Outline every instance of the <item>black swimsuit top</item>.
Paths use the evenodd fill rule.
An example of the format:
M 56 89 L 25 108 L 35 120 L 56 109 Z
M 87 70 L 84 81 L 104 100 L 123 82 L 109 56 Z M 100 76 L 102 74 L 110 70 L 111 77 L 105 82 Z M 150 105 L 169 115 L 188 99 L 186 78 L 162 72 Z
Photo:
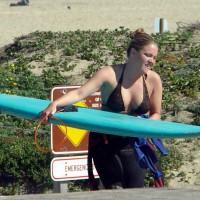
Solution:
M 109 97 L 105 106 L 114 112 L 121 112 L 125 111 L 125 108 L 121 92 L 121 87 L 123 79 L 123 77 L 125 66 L 124 67 L 121 76 L 117 85 L 115 89 L 114 89 Z M 138 109 L 133 109 L 127 112 L 129 113 L 126 114 L 133 115 L 139 115 L 147 113 L 150 109 L 150 99 L 148 93 L 147 87 L 145 82 L 145 78 L 143 76 L 143 100 L 141 104 L 136 108 Z

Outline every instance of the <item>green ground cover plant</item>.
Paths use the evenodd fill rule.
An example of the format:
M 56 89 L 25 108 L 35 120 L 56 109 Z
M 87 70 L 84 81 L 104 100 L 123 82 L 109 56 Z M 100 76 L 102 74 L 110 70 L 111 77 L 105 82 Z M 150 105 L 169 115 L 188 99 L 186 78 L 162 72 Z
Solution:
M 79 83 L 78 77 L 82 76 L 85 81 L 94 74 L 101 66 L 126 61 L 126 49 L 130 40 L 131 30 L 120 27 L 114 30 L 84 31 L 79 30 L 67 32 L 43 32 L 37 31 L 27 35 L 16 38 L 14 42 L 0 49 L 0 93 L 12 94 L 43 99 L 50 99 L 50 94 L 51 88 L 55 85 L 73 85 Z M 199 96 L 200 64 L 200 41 L 193 41 L 195 31 L 200 31 L 199 23 L 184 26 L 179 26 L 177 32 L 152 35 L 157 42 L 160 48 L 160 53 L 154 70 L 160 74 L 163 82 L 163 111 L 162 120 L 172 115 L 172 121 L 182 122 L 179 117 L 180 111 L 186 111 L 192 113 L 193 117 L 190 123 L 200 126 L 200 105 Z M 50 175 L 50 163 L 53 156 L 49 153 L 44 154 L 37 149 L 33 139 L 35 123 L 31 124 L 21 135 L 15 138 L 15 135 L 27 122 L 26 120 L 0 113 L 0 149 L 1 153 L 0 162 L 0 194 L 43 193 L 52 189 L 53 184 Z M 178 149 L 178 145 L 176 140 L 164 140 L 169 152 L 169 156 L 161 159 L 167 185 L 169 180 L 174 177 L 172 169 L 179 169 L 183 162 L 183 155 Z M 39 141 L 44 148 L 48 149 L 50 145 L 50 126 L 42 126 Z M 69 182 L 69 191 L 88 190 L 88 185 L 87 181 L 76 181 L 74 182 Z M 80 74 L 76 74 L 77 63 L 84 61 L 89 64 Z M 151 175 L 147 173 L 146 188 L 152 185 Z M 192 139 L 189 144 L 199 146 L 200 142 L 198 139 Z M 14 139 L 9 142 L 3 142 L 8 138 Z M 195 158 L 190 156 L 191 160 Z

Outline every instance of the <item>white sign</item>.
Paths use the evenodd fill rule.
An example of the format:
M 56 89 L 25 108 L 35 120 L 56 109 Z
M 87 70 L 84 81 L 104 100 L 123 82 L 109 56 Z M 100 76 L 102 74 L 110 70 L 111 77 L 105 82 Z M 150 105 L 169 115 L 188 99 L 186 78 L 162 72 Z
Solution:
M 86 156 L 82 156 L 64 157 L 60 157 L 54 158 L 51 162 L 51 176 L 54 181 L 64 181 L 71 180 L 88 179 L 88 173 L 87 156 L 85 155 Z M 93 173 L 95 178 L 98 178 L 99 176 L 93 164 L 93 166 Z

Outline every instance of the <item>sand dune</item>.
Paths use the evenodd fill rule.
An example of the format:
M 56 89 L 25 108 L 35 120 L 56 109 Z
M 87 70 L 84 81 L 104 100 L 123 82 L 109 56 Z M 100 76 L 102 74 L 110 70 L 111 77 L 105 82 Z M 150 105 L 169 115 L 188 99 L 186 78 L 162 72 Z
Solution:
M 1 47 L 12 42 L 14 38 L 37 30 L 44 31 L 67 31 L 71 30 L 73 31 L 78 29 L 83 30 L 96 30 L 108 28 L 109 29 L 114 29 L 123 26 L 132 30 L 142 27 L 148 32 L 150 33 L 154 32 L 154 21 L 155 17 L 161 17 L 167 19 L 168 29 L 171 33 L 177 30 L 177 22 L 194 23 L 200 19 L 200 0 L 177 0 L 179 1 L 171 0 L 140 0 L 142 1 L 134 0 L 55 0 L 30 0 L 30 6 L 23 6 L 9 7 L 10 3 L 16 3 L 20 0 L 0 0 L 0 47 Z

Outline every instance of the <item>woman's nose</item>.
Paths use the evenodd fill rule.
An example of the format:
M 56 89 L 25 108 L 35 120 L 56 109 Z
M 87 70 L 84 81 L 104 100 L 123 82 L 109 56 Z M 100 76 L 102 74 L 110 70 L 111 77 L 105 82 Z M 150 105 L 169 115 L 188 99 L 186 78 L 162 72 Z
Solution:
M 151 59 L 150 57 L 148 61 L 150 63 L 148 64 L 152 64 L 150 65 L 154 64 L 153 61 L 152 57 Z

